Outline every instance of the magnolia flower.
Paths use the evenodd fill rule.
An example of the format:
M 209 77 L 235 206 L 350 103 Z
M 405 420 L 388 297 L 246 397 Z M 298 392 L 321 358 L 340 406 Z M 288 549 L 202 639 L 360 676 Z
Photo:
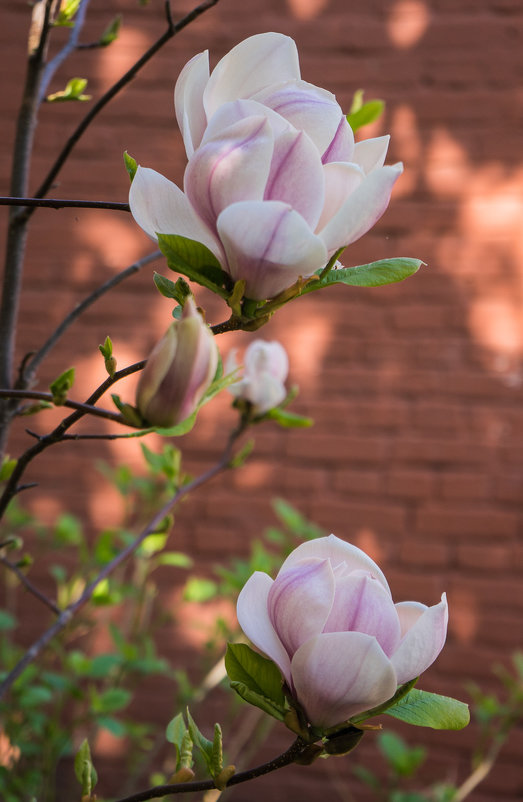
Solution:
M 134 218 L 153 240 L 159 234 L 177 234 L 202 242 L 211 250 L 233 281 L 244 279 L 246 297 L 256 300 L 270 299 L 296 282 L 320 270 L 337 250 L 351 244 L 370 229 L 386 209 L 394 183 L 402 172 L 402 165 L 384 166 L 389 137 L 380 137 L 355 144 L 351 130 L 333 95 L 300 80 L 295 42 L 280 34 L 264 34 L 245 40 L 222 60 L 209 79 L 202 53 L 185 66 L 176 88 L 176 109 L 190 158 L 184 175 L 184 192 L 156 171 L 139 167 L 131 186 L 129 201 Z
M 267 342 L 260 339 L 252 342 L 245 351 L 243 376 L 239 381 L 229 387 L 232 394 L 251 403 L 255 408 L 256 412 L 261 415 L 280 404 L 286 396 L 286 391 L 284 383 L 288 373 L 288 358 L 285 350 L 281 344 L 275 341 Z M 235 348 L 229 356 L 226 367 L 228 374 L 237 368 Z
M 448 616 L 445 593 L 439 603 L 431 607 L 412 601 L 394 604 L 387 581 L 378 566 L 361 550 L 332 535 L 302 544 L 288 556 L 274 581 L 266 573 L 254 572 L 239 595 L 237 610 L 240 625 L 253 644 L 278 665 L 292 694 L 304 710 L 311 724 L 324 729 L 337 725 L 390 699 L 400 685 L 416 677 L 429 667 L 439 654 L 445 642 Z
M 141 375 L 136 394 L 136 404 L 145 421 L 154 426 L 163 427 L 171 427 L 181 422 L 194 412 L 213 379 L 216 372 L 218 360 L 218 350 L 212 333 L 198 312 L 192 297 L 188 297 L 185 303 L 181 319 L 173 322 L 162 339 L 157 344 L 153 350 Z

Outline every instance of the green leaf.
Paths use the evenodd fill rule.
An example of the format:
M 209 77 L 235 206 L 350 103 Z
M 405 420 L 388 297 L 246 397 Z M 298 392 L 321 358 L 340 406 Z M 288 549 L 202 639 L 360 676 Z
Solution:
M 203 757 L 209 772 L 213 777 L 214 751 L 213 742 L 204 737 L 198 728 L 191 715 L 189 709 L 187 709 L 186 713 L 190 736 L 194 744 L 200 751 Z
M 196 602 L 200 603 L 208 601 L 216 597 L 218 591 L 218 587 L 215 581 L 202 578 L 193 577 L 186 583 L 183 594 L 184 601 Z
M 176 771 L 183 766 L 192 767 L 192 740 L 186 726 L 183 714 L 179 713 L 168 723 L 166 731 L 166 739 L 174 745 L 176 753 Z
M 122 665 L 123 659 L 121 655 L 108 653 L 108 654 L 97 655 L 96 657 L 92 658 L 88 673 L 89 676 L 95 678 L 106 678 L 114 668 L 120 667 Z
M 416 273 L 424 263 L 420 260 L 406 257 L 391 258 L 363 265 L 346 268 L 333 269 L 322 279 L 308 283 L 301 291 L 301 296 L 330 285 L 339 283 L 354 286 L 371 287 L 382 286 L 401 281 Z M 316 275 L 320 275 L 322 271 L 318 271 Z
M 193 560 L 186 554 L 179 552 L 165 552 L 157 557 L 156 561 L 158 565 L 163 565 L 184 568 L 191 568 L 193 564 Z
M 125 167 L 129 175 L 130 180 L 132 184 L 132 182 L 136 173 L 138 166 L 136 161 L 133 157 L 129 155 L 127 151 L 124 151 L 123 158 Z
M 378 119 L 384 113 L 385 104 L 383 100 L 375 99 L 364 103 L 360 108 L 353 112 L 350 112 L 347 116 L 347 120 L 354 132 L 366 125 Z
M 395 733 L 387 731 L 378 733 L 378 746 L 385 758 L 396 774 L 402 777 L 408 777 L 414 774 L 426 757 L 426 750 L 422 747 L 410 747 L 400 736 Z
M 57 17 L 52 23 L 54 27 L 74 27 L 74 22 L 72 21 L 78 10 L 81 2 L 81 0 L 62 0 Z
M 66 399 L 68 391 L 72 388 L 75 378 L 75 368 L 73 367 L 64 372 L 50 384 L 49 388 L 53 398 L 53 403 L 56 405 L 62 405 Z
M 236 681 L 230 681 L 231 688 L 245 701 L 250 704 L 257 707 L 278 720 L 284 721 L 285 714 L 280 707 L 276 706 L 271 700 L 264 696 L 253 691 L 246 684 Z
M 97 773 L 92 762 L 89 744 L 85 738 L 74 758 L 74 769 L 76 777 L 82 788 L 82 796 L 90 797 L 97 782 Z
M 264 415 L 264 418 L 273 420 L 281 426 L 285 428 L 304 428 L 312 426 L 314 423 L 313 419 L 292 413 L 278 407 L 277 406 Z
M 96 721 L 99 726 L 107 730 L 116 737 L 120 738 L 125 736 L 127 733 L 127 729 L 126 724 L 111 716 L 98 716 Z
M 13 629 L 16 627 L 16 618 L 5 610 L 0 610 L 0 631 L 5 631 Z
M 470 715 L 468 705 L 455 699 L 448 697 L 415 689 L 412 689 L 405 697 L 384 711 L 388 715 L 412 725 L 429 727 L 434 729 L 453 730 L 459 730 L 467 726 L 470 720 Z
M 17 459 L 9 457 L 7 454 L 4 458 L 0 468 L 0 481 L 6 481 L 10 478 L 17 464 Z
M 122 14 L 118 14 L 109 24 L 105 29 L 102 34 L 98 42 L 99 46 L 105 47 L 109 45 L 117 39 L 121 25 L 123 19 Z
M 57 545 L 61 546 L 66 545 L 80 545 L 83 541 L 82 527 L 78 519 L 74 516 L 70 514 L 64 513 L 59 517 L 55 527 L 54 537 Z
M 81 78 L 73 78 L 68 81 L 65 89 L 48 95 L 45 100 L 50 103 L 57 102 L 79 101 L 84 102 L 91 100 L 91 95 L 83 94 L 83 91 L 87 85 L 87 79 Z
M 132 696 L 131 692 L 123 688 L 114 687 L 108 689 L 100 694 L 93 694 L 92 704 L 92 708 L 95 713 L 111 713 L 122 709 L 128 705 Z
M 228 278 L 222 269 L 216 257 L 205 245 L 194 240 L 177 235 L 158 234 L 158 240 L 160 249 L 166 258 L 169 268 L 184 275 L 215 293 L 226 299 L 229 294 L 223 287 Z
M 274 663 L 256 652 L 246 644 L 234 644 L 228 643 L 225 659 L 225 666 L 232 686 L 245 698 L 236 685 L 243 685 L 249 692 L 269 702 L 272 708 L 278 711 L 278 717 L 282 719 L 286 710 L 285 696 L 283 690 L 281 673 Z M 247 700 L 259 706 L 252 698 Z
M 180 276 L 175 282 L 156 272 L 154 272 L 153 277 L 154 282 L 158 290 L 164 297 L 171 298 L 177 301 L 182 307 L 187 297 L 192 294 L 189 286 L 185 280 Z

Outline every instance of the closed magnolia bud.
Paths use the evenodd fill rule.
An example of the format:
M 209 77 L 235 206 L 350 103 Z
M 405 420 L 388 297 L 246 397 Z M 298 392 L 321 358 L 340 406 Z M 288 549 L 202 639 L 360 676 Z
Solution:
M 170 427 L 182 422 L 194 412 L 213 379 L 218 364 L 218 350 L 212 333 L 197 310 L 193 298 L 189 297 L 186 301 L 181 319 L 173 322 L 162 339 L 157 344 L 153 350 L 141 375 L 136 394 L 136 404 L 145 421 L 153 426 Z

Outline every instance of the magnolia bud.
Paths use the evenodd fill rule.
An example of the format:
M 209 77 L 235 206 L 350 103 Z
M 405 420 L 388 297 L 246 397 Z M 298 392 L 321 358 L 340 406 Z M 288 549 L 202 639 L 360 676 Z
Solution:
M 157 344 L 153 350 L 141 375 L 136 394 L 136 404 L 145 421 L 153 426 L 170 427 L 178 424 L 192 414 L 211 383 L 216 371 L 218 360 L 218 350 L 212 333 L 197 310 L 193 298 L 189 296 L 185 303 L 181 319 L 173 322 L 162 339 Z

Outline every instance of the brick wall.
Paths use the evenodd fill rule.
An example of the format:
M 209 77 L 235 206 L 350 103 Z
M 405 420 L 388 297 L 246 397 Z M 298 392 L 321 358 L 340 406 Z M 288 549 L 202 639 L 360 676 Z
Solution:
M 365 548 L 384 567 L 396 599 L 413 598 L 432 604 L 447 589 L 451 614 L 448 646 L 424 680 L 423 687 L 462 696 L 467 678 L 490 686 L 492 663 L 505 662 L 523 638 L 522 542 L 523 396 L 523 270 L 522 265 L 523 163 L 521 153 L 523 126 L 523 8 L 518 0 L 265 0 L 224 0 L 169 44 L 84 136 L 58 180 L 55 196 L 125 200 L 128 182 L 120 161 L 123 149 L 180 183 L 184 157 L 172 110 L 172 90 L 177 73 L 190 56 L 209 46 L 213 63 L 240 39 L 263 30 L 279 30 L 297 39 L 304 78 L 333 90 L 345 108 L 357 88 L 387 101 L 385 117 L 364 134 L 392 133 L 391 160 L 403 159 L 406 169 L 381 223 L 343 255 L 346 266 L 394 255 L 420 256 L 429 266 L 401 285 L 373 290 L 342 288 L 301 299 L 271 321 L 262 336 L 280 339 L 290 352 L 292 379 L 302 390 L 295 409 L 317 420 L 311 431 L 283 433 L 267 425 L 256 434 L 256 452 L 243 471 L 223 477 L 187 502 L 177 519 L 176 547 L 190 549 L 206 568 L 228 551 L 247 553 L 249 540 L 273 521 L 269 500 L 280 494 L 325 528 Z M 151 246 L 126 214 L 77 210 L 41 210 L 35 215 L 26 268 L 18 356 L 38 345 L 83 294 L 148 251 Z M 104 297 L 72 330 L 41 371 L 40 387 L 74 361 L 78 368 L 77 393 L 83 397 L 104 377 L 96 347 L 110 332 L 121 365 L 143 358 L 169 321 L 170 305 L 153 291 L 150 267 L 122 286 L 119 304 Z M 72 75 L 89 76 L 89 92 L 97 98 L 163 29 L 162 4 L 156 0 L 143 10 L 134 2 L 94 0 L 84 40 L 96 37 L 117 9 L 126 14 L 121 39 L 107 51 L 78 53 L 52 84 L 59 90 Z M 57 460 L 42 458 L 38 472 L 41 483 L 30 499 L 33 508 L 50 520 L 64 505 L 82 515 L 94 531 L 119 515 L 114 500 L 79 463 L 79 450 L 64 444 Z M 17 0 L 3 0 L 0 34 L 3 76 L 0 121 L 4 154 L 9 152 L 22 78 L 28 7 Z M 249 798 L 295 799 L 350 798 L 350 759 L 270 777 L 249 788 Z M 207 467 L 220 451 L 233 420 L 226 397 L 202 411 L 200 424 L 184 442 L 192 471 Z M 433 751 L 425 779 L 464 776 L 474 736 L 473 729 L 451 735 L 409 730 L 410 741 L 429 743 Z M 42 108 L 32 175 L 34 188 L 84 109 L 77 103 Z M 522 799 L 523 775 L 515 735 L 486 784 L 472 794 L 474 802 Z M 105 443 L 99 450 L 82 444 L 82 455 L 138 462 L 137 445 Z M 168 632 L 164 652 L 175 661 L 192 641 L 190 634 Z M 163 723 L 166 702 L 154 687 L 146 701 Z M 220 340 L 222 351 L 248 343 L 251 335 L 239 334 Z M 212 322 L 224 318 L 224 309 L 200 295 Z M 7 194 L 8 158 L 0 163 L 1 194 Z M 29 619 L 27 637 L 39 631 L 39 623 Z M 185 0 L 173 4 L 177 14 L 191 7 Z M 53 419 L 50 412 L 38 425 L 45 432 Z M 229 794 L 232 801 L 246 798 L 240 787 Z M 372 749 L 364 741 L 360 754 L 372 760 Z M 13 449 L 26 443 L 21 426 Z M 266 754 L 286 744 L 284 733 Z

